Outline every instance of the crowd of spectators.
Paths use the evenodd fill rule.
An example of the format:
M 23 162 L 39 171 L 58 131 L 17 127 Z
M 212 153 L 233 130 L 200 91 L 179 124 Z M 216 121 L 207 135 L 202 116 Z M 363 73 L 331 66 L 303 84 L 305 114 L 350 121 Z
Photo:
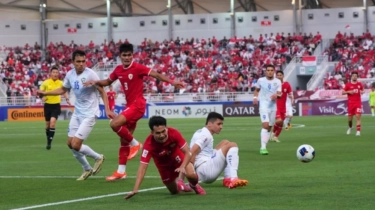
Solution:
M 316 35 L 308 34 L 288 34 L 280 33 L 262 34 L 258 37 L 249 36 L 240 38 L 236 37 L 218 39 L 214 37 L 206 39 L 191 38 L 187 39 L 178 37 L 174 40 L 155 41 L 145 38 L 143 42 L 135 45 L 134 60 L 169 76 L 173 79 L 183 81 L 187 84 L 185 90 L 176 90 L 170 85 L 148 78 L 144 81 L 145 93 L 172 93 L 177 91 L 188 92 L 223 92 L 250 91 L 258 78 L 264 75 L 264 65 L 273 64 L 277 69 L 281 69 L 295 56 L 311 55 L 322 38 L 318 31 Z M 36 43 L 32 46 L 28 44 L 22 47 L 12 47 L 6 46 L 0 47 L 0 76 L 0 77 L 7 86 L 7 95 L 12 96 L 22 96 L 29 97 L 33 95 L 43 80 L 47 79 L 50 67 L 55 65 L 59 67 L 61 79 L 72 69 L 71 53 L 77 49 L 84 50 L 87 54 L 86 66 L 91 67 L 97 64 L 98 68 L 102 69 L 110 63 L 115 63 L 118 56 L 118 46 L 123 43 L 130 43 L 127 39 L 116 42 L 112 41 L 98 44 L 91 41 L 86 45 L 77 45 L 72 40 L 70 44 L 62 43 L 49 43 L 46 49 L 46 55 L 43 59 L 40 45 Z
M 328 49 L 323 54 L 329 56 L 329 61 L 336 62 L 335 68 L 333 72 L 328 74 L 325 78 L 324 85 L 323 89 L 342 89 L 346 82 L 350 81 L 350 76 L 352 72 L 358 72 L 360 78 L 374 78 L 375 74 L 375 49 L 374 38 L 367 29 L 367 32 L 362 34 L 363 35 L 356 36 L 352 33 L 348 34 L 339 32 L 336 35 L 334 40 Z M 364 82 L 365 87 L 369 88 L 372 82 Z

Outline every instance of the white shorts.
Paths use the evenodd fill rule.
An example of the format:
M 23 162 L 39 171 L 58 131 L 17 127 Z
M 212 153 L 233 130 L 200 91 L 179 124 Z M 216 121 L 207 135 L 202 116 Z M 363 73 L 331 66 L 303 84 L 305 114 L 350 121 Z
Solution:
M 202 164 L 197 167 L 196 170 L 200 182 L 201 181 L 204 183 L 211 183 L 215 181 L 216 181 L 219 176 L 224 170 L 226 166 L 226 159 L 221 149 L 217 150 L 214 150 L 212 157 Z
M 79 117 L 74 114 L 73 114 L 70 121 L 68 131 L 68 137 L 76 137 L 83 140 L 87 139 L 93 128 L 96 122 L 96 117 L 84 118 L 86 117 Z
M 262 123 L 268 122 L 269 124 L 269 126 L 273 126 L 275 122 L 276 115 L 276 111 L 261 111 L 259 112 L 260 114 L 260 118 Z
M 287 104 L 286 109 L 286 116 L 293 116 L 293 107 L 292 106 L 288 106 Z

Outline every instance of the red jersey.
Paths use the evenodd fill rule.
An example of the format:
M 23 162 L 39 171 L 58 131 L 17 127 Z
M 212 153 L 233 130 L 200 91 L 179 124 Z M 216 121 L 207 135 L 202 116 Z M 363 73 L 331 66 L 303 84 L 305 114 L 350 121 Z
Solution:
M 109 104 L 114 104 L 115 102 L 116 92 L 114 91 L 108 91 L 107 94 Z
M 352 94 L 347 94 L 348 100 L 348 104 L 361 104 L 361 91 L 365 90 L 364 89 L 362 83 L 358 82 L 355 83 L 349 82 L 345 84 L 344 91 L 349 91 L 353 90 L 355 92 Z
M 153 158 L 154 162 L 157 167 L 169 166 L 176 161 L 171 157 L 178 153 L 182 153 L 180 149 L 184 147 L 187 143 L 178 130 L 174 128 L 168 127 L 168 137 L 167 141 L 163 143 L 159 143 L 155 141 L 152 134 L 147 137 L 145 141 L 140 161 L 143 163 L 148 164 L 151 158 Z M 182 162 L 184 160 L 181 160 L 181 164 Z
M 140 64 L 133 61 L 132 62 L 128 68 L 126 68 L 121 64 L 117 66 L 111 74 L 110 73 L 109 79 L 113 81 L 119 79 L 122 86 L 125 94 L 125 98 L 127 102 L 127 106 L 129 106 L 134 103 L 138 101 L 142 101 L 145 102 L 145 100 L 143 96 L 143 78 L 144 76 L 148 76 L 151 71 L 151 69 L 145 66 Z
M 277 99 L 277 110 L 284 111 L 286 111 L 286 103 L 288 95 L 292 92 L 292 90 L 291 85 L 287 82 L 283 82 L 282 85 L 282 93 L 281 97 Z

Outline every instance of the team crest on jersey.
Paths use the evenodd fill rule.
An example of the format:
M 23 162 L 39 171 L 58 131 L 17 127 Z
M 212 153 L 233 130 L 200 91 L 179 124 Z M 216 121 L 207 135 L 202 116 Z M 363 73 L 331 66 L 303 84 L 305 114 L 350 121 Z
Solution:
M 86 80 L 86 78 L 81 78 L 81 82 L 84 83 Z
M 278 86 L 277 85 L 276 81 L 275 83 L 273 83 L 274 86 Z
M 170 144 L 171 149 L 172 148 L 176 146 L 175 145 L 177 144 L 174 143 Z
M 129 74 L 128 77 L 131 81 L 133 77 L 133 74 Z

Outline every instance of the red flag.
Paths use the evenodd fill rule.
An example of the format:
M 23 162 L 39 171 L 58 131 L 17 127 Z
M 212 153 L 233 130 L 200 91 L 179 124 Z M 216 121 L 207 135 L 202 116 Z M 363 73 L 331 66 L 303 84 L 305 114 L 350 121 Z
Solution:
M 317 57 L 315 56 L 303 56 L 302 59 L 302 65 L 305 66 L 316 66 L 317 64 Z

